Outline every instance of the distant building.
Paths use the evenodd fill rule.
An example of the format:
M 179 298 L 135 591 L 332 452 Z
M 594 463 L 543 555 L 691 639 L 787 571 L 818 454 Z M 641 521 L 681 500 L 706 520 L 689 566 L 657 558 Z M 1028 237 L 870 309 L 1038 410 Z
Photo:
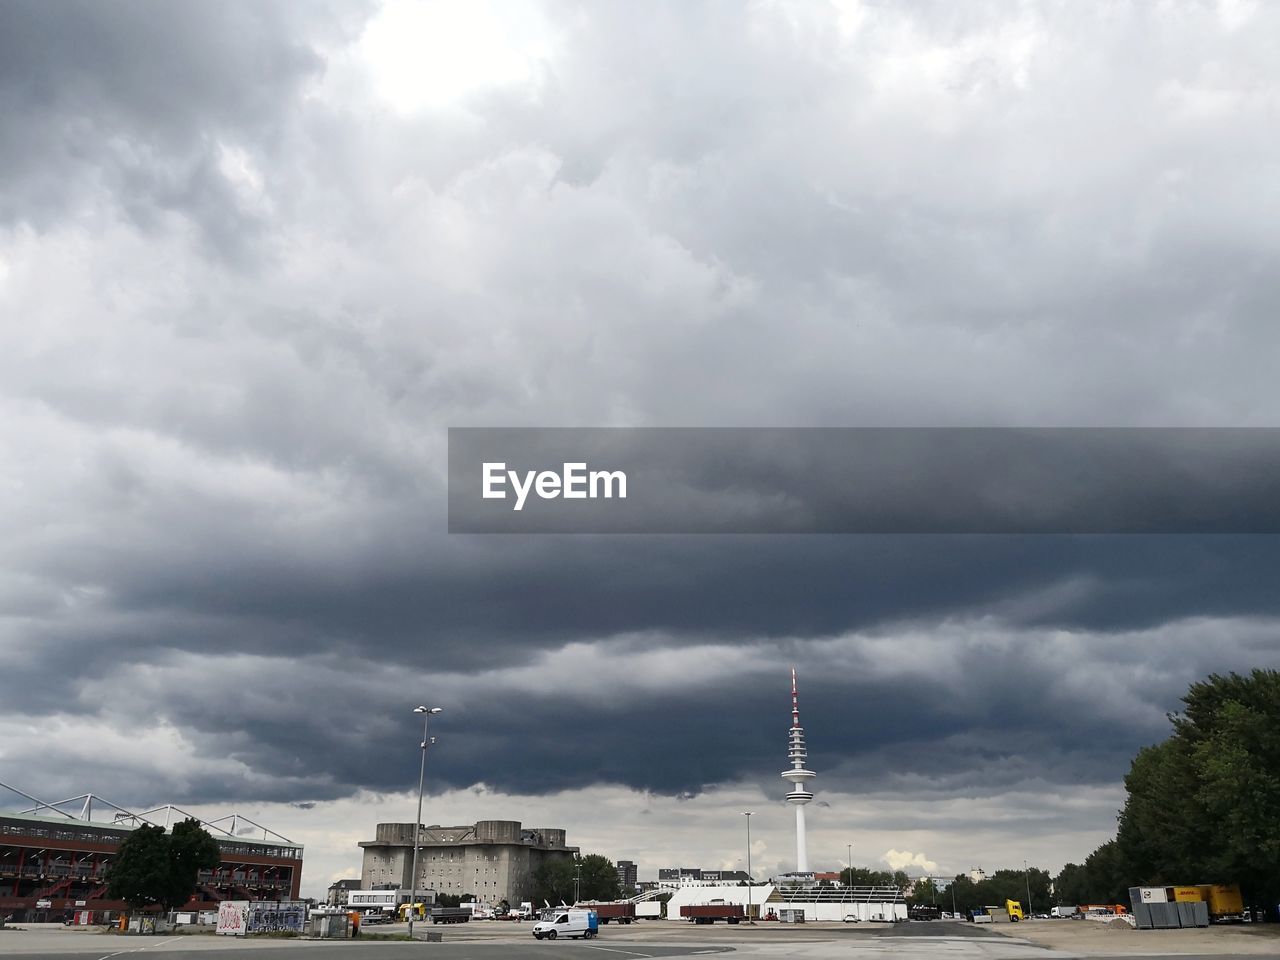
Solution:
M 348 902 L 349 891 L 360 889 L 361 879 L 341 879 L 329 886 L 326 901 L 329 906 L 345 906 Z
M 803 911 L 806 921 L 840 921 L 849 916 L 855 916 L 864 921 L 890 921 L 907 919 L 907 909 L 901 891 L 892 886 L 819 887 L 815 884 L 790 886 L 765 883 L 748 886 L 733 885 L 703 886 L 687 884 L 674 891 L 667 905 L 667 917 L 678 917 L 682 906 L 722 901 L 726 904 L 740 904 L 753 918 L 781 917 L 785 910 Z
M 453 896 L 471 896 L 481 903 L 495 904 L 505 899 L 510 904 L 531 899 L 534 873 L 547 860 L 573 857 L 579 848 L 567 846 L 564 828 L 524 828 L 519 821 L 487 820 L 470 825 L 418 827 L 418 889 L 430 889 Z M 360 888 L 373 889 L 390 885 L 406 890 L 411 889 L 414 825 L 407 823 L 377 823 L 375 839 L 358 843 L 364 850 Z
M 86 910 L 99 915 L 128 909 L 126 902 L 108 896 L 107 874 L 121 844 L 141 825 L 168 827 L 190 815 L 171 805 L 136 814 L 89 794 L 52 804 L 13 791 L 36 805 L 20 812 L 0 812 L 0 916 L 27 922 L 57 921 L 74 910 Z M 303 847 L 234 813 L 218 820 L 200 823 L 218 846 L 219 862 L 215 868 L 198 872 L 196 889 L 182 907 L 186 911 L 215 910 L 221 900 L 299 900 Z M 61 808 L 71 804 L 80 808 L 76 815 Z
M 675 887 L 716 885 L 746 883 L 750 879 L 745 870 L 709 870 L 698 868 L 678 868 L 660 868 L 658 872 L 658 886 L 666 888 Z
M 618 860 L 617 865 L 618 880 L 621 890 L 636 889 L 638 884 L 638 869 L 635 862 L 628 860 Z
M 986 880 L 986 875 L 981 867 L 975 867 L 969 871 L 968 876 L 973 883 L 980 883 Z

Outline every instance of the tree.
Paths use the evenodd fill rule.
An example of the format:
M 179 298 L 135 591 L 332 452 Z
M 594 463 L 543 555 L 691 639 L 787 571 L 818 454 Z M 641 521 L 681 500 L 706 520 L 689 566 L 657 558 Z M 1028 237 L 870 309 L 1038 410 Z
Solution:
M 932 877 L 925 877 L 916 882 L 911 894 L 907 899 L 910 904 L 935 904 L 940 902 L 938 898 L 938 889 Z
M 145 825 L 136 829 L 121 843 L 107 877 L 109 893 L 113 898 L 124 900 L 136 909 L 157 906 L 166 911 L 185 904 L 196 890 L 199 871 L 216 869 L 220 861 L 219 846 L 195 818 L 176 824 L 171 835 L 159 826 Z
M 847 886 L 890 886 L 895 885 L 895 878 L 893 874 L 886 871 L 878 871 L 862 867 L 844 868 L 840 873 L 841 882 Z
M 572 902 L 574 893 L 575 861 L 565 856 L 545 860 L 534 873 L 534 898 L 536 902 L 545 902 L 554 905 Z
M 589 854 L 579 858 L 577 864 L 580 871 L 580 899 L 587 900 L 612 901 L 619 897 L 620 887 L 615 864 L 605 856 L 597 854 Z
M 1066 905 L 1073 906 L 1093 902 L 1088 891 L 1088 878 L 1086 868 L 1082 865 L 1067 862 L 1054 880 L 1054 894 L 1053 905 L 1058 906 Z
M 1124 783 L 1129 796 L 1119 818 L 1116 852 L 1130 884 L 1203 883 L 1240 883 L 1248 900 L 1275 904 L 1280 898 L 1280 671 L 1257 669 L 1246 675 L 1215 675 L 1191 685 L 1183 700 L 1184 712 L 1170 716 L 1174 731 L 1167 741 L 1139 752 Z

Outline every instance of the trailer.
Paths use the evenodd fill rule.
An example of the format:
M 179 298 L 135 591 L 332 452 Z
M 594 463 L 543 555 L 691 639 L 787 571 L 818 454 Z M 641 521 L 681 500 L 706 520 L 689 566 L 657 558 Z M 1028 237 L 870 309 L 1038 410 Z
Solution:
M 472 918 L 472 911 L 461 907 L 443 907 L 433 906 L 429 912 L 429 919 L 431 923 L 466 923 Z
M 642 919 L 662 919 L 662 902 L 657 900 L 641 901 L 635 905 L 635 917 L 637 920 Z
M 1243 899 L 1240 887 L 1236 885 L 1198 885 L 1202 901 L 1208 904 L 1209 920 L 1214 923 L 1243 922 L 1245 918 Z
M 699 924 L 708 924 L 723 920 L 731 924 L 737 924 L 745 918 L 744 906 L 740 904 L 714 903 L 715 904 L 685 905 L 680 907 L 681 918 Z
M 623 924 L 631 924 L 636 918 L 636 904 L 630 901 L 617 901 L 613 902 L 584 902 L 576 904 L 574 909 L 591 910 L 596 912 L 599 924 L 607 924 L 612 921 Z

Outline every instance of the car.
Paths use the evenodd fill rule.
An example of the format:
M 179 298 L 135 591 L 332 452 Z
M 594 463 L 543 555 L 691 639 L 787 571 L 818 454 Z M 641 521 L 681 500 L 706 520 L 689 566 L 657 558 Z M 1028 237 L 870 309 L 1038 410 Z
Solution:
M 390 923 L 392 922 L 390 915 L 375 910 L 364 913 L 361 919 L 361 925 L 368 925 Z
M 848 923 L 856 923 L 860 922 L 861 918 L 857 915 L 853 914 L 848 914 L 843 917 L 843 922 Z

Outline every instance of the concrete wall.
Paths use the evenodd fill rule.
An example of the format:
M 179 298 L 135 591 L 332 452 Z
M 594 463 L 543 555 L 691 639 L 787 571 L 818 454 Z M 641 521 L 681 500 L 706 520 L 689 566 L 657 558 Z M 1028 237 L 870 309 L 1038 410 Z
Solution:
M 531 832 L 538 834 L 543 844 L 564 847 L 565 830 L 555 828 L 521 828 L 519 821 L 479 821 L 473 828 L 440 828 L 425 832 L 419 849 L 417 886 L 453 896 L 471 895 L 481 902 L 492 903 L 505 899 L 512 904 L 531 898 L 534 873 L 546 859 L 571 856 L 570 850 L 545 849 L 525 841 Z M 377 824 L 376 841 L 361 843 L 364 850 L 361 879 L 363 889 L 389 883 L 409 890 L 411 882 L 413 830 L 411 824 Z M 465 842 L 441 843 L 439 833 L 467 837 Z

